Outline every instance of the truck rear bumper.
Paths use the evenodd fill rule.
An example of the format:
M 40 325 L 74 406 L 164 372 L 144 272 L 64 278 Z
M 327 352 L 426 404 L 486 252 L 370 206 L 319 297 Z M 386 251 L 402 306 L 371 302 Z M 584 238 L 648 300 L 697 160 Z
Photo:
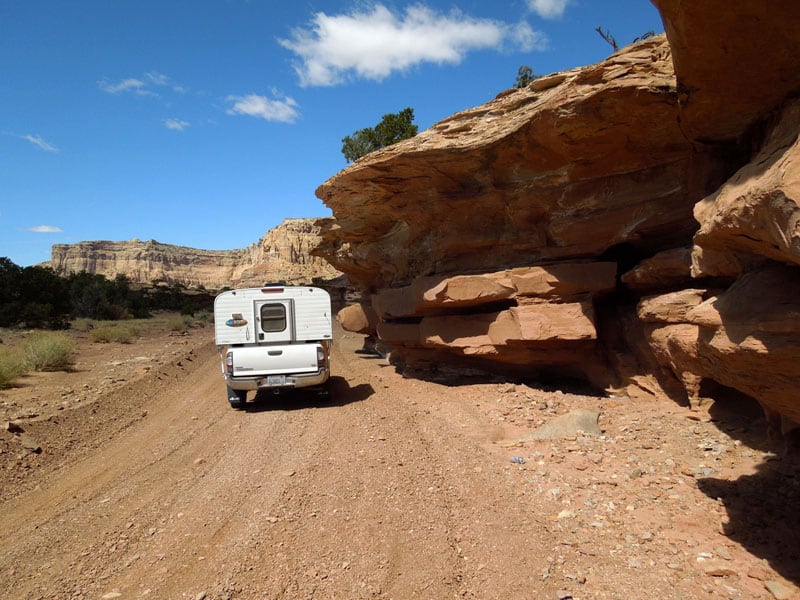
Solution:
M 276 376 L 233 377 L 225 375 L 226 382 L 229 387 L 235 390 L 240 390 L 251 391 L 261 389 L 276 389 L 299 388 L 313 387 L 322 385 L 329 379 L 330 373 L 328 369 L 321 369 L 317 372 L 305 374 L 288 374 Z

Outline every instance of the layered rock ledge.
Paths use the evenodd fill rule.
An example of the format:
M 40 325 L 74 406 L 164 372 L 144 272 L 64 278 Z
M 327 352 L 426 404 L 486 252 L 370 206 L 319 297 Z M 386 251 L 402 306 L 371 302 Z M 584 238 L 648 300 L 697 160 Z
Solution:
M 523 89 L 507 91 L 486 104 L 448 117 L 415 137 L 362 158 L 321 185 L 316 193 L 333 211 L 334 217 L 321 222 L 321 245 L 314 251 L 340 270 L 363 292 L 364 302 L 339 314 L 346 329 L 372 334 L 392 348 L 392 360 L 408 369 L 478 368 L 485 371 L 532 378 L 552 374 L 582 377 L 601 388 L 669 397 L 689 404 L 739 394 L 758 400 L 769 414 L 800 423 L 800 402 L 790 395 L 800 380 L 797 293 L 800 171 L 797 161 L 800 109 L 793 100 L 800 90 L 800 4 L 745 1 L 732 11 L 720 0 L 693 5 L 675 0 L 656 0 L 668 33 L 627 47 L 599 64 L 542 77 Z

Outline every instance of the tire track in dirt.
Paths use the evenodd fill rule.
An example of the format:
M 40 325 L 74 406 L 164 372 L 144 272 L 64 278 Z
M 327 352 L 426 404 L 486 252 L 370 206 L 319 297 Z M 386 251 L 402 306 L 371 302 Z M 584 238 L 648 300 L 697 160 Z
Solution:
M 98 405 L 84 445 L 31 473 L 31 488 L 0 504 L 0 583 L 3 599 L 195 599 L 204 594 L 208 600 L 430 598 L 548 598 L 574 593 L 575 598 L 769 598 L 761 581 L 776 575 L 717 530 L 722 504 L 702 494 L 682 464 L 708 464 L 717 444 L 712 424 L 693 420 L 654 404 L 636 407 L 616 401 L 604 404 L 604 436 L 541 441 L 511 450 L 491 443 L 534 421 L 600 400 L 498 384 L 451 386 L 404 378 L 382 359 L 355 354 L 361 337 L 338 332 L 333 349 L 334 383 L 330 400 L 304 396 L 262 397 L 242 411 L 229 409 L 214 347 L 205 344 L 181 370 L 166 366 Z M 718 470 L 735 459 L 757 466 L 761 455 L 720 439 Z M 511 453 L 527 456 L 527 464 L 510 464 Z M 135 403 L 115 414 L 110 408 L 128 399 Z M 77 426 L 78 412 L 61 418 Z M 148 414 L 131 421 L 133 407 Z M 713 564 L 707 574 L 700 558 Z

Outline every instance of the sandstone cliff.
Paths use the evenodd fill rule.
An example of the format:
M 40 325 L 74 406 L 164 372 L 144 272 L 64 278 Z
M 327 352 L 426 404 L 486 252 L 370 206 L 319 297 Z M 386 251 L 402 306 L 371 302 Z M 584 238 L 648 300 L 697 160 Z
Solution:
M 365 293 L 365 302 L 339 315 L 346 329 L 374 334 L 393 348 L 392 360 L 410 370 L 462 366 L 532 378 L 551 374 L 583 377 L 602 388 L 624 390 L 630 395 L 655 394 L 697 404 L 705 396 L 742 393 L 758 400 L 769 414 L 800 423 L 800 401 L 792 394 L 800 379 L 800 306 L 797 287 L 800 260 L 799 159 L 800 104 L 791 99 L 800 89 L 800 5 L 786 0 L 773 3 L 743 1 L 733 11 L 721 0 L 699 3 L 656 0 L 667 34 L 628 47 L 599 64 L 542 77 L 522 90 L 510 90 L 484 105 L 449 117 L 413 138 L 366 156 L 322 184 L 316 193 L 335 213 L 322 224 L 322 242 L 317 250 Z
M 315 277 L 334 278 L 340 274 L 324 260 L 310 255 L 310 250 L 317 245 L 319 228 L 314 225 L 314 219 L 287 219 L 280 225 L 270 230 L 256 243 L 244 249 L 221 251 L 203 250 L 149 241 L 134 240 L 122 242 L 90 241 L 73 244 L 58 244 L 53 246 L 50 266 L 58 272 L 71 273 L 85 271 L 112 279 L 121 273 L 134 282 L 149 284 L 156 279 L 172 284 L 176 283 L 191 287 L 203 286 L 208 289 L 260 285 L 266 281 L 285 281 L 289 283 L 308 283 Z

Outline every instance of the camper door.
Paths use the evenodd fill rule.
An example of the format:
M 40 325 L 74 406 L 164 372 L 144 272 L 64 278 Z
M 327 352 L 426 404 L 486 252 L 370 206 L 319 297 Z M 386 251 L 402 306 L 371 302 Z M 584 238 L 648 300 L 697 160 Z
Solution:
M 256 328 L 256 337 L 258 343 L 288 343 L 294 340 L 294 304 L 291 298 L 277 299 L 259 300 L 255 302 Z

